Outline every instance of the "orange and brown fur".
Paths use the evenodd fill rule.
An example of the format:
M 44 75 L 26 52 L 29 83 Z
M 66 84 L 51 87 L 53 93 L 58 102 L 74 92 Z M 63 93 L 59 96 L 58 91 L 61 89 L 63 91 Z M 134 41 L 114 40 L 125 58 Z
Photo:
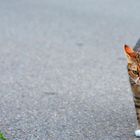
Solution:
M 125 53 L 127 57 L 128 64 L 127 66 L 129 78 L 131 87 L 133 94 L 134 103 L 135 105 L 137 118 L 138 126 L 137 130 L 135 131 L 135 135 L 140 137 L 140 45 L 138 46 L 137 44 L 133 49 L 127 45 L 125 45 L 124 48 Z

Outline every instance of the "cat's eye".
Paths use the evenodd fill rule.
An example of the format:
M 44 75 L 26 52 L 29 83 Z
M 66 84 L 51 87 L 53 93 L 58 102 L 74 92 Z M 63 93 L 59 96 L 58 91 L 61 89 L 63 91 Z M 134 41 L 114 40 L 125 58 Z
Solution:
M 139 74 L 138 71 L 134 70 L 133 69 L 133 73 L 138 75 Z

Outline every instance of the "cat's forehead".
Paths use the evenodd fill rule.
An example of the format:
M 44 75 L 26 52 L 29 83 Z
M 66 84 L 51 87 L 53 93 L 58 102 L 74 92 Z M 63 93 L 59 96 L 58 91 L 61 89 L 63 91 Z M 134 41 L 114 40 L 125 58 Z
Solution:
M 140 52 L 137 52 L 136 59 L 137 63 L 140 64 Z

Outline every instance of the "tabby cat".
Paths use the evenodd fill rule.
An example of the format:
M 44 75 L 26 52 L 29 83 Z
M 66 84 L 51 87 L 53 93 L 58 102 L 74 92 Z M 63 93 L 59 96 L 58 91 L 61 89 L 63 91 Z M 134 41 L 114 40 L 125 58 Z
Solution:
M 135 135 L 138 137 L 140 137 L 140 43 L 138 46 L 136 43 L 136 45 L 133 49 L 128 46 L 129 45 L 124 45 L 124 49 L 127 59 L 128 63 L 127 67 L 129 78 L 130 83 L 133 94 L 133 96 L 136 112 L 138 125 L 137 126 L 137 130 L 135 131 Z

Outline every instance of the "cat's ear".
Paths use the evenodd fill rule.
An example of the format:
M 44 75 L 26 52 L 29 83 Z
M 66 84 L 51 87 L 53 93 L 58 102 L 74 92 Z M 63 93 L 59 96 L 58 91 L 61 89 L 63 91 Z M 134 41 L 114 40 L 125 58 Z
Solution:
M 134 60 L 136 57 L 136 53 L 132 48 L 127 45 L 124 45 L 124 51 L 127 57 L 128 62 L 131 63 L 133 60 L 134 62 Z

